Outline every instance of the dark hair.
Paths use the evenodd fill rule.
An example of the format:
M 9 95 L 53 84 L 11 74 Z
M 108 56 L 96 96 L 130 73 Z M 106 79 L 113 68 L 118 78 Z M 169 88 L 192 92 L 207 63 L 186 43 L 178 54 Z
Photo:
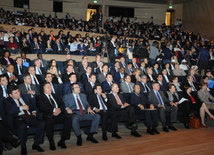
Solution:
M 50 74 L 51 76 L 52 74 L 48 72 L 47 72 L 45 76 L 45 77 Z
M 30 74 L 25 74 L 23 77 L 23 79 L 27 79 L 25 78 L 31 75 Z
M 99 87 L 102 87 L 101 84 L 97 84 L 93 87 L 93 91 Z
M 74 87 L 74 85 L 80 85 L 78 83 L 74 83 L 70 85 L 70 88 L 73 93 Z
M 131 77 L 131 76 L 127 74 L 127 76 L 126 74 L 124 78 L 126 79 L 127 77 Z
M 3 77 L 4 78 L 7 76 L 3 74 L 4 75 L 0 75 L 0 83 Z
M 109 72 L 106 76 L 107 79 L 107 76 L 112 75 L 110 76 L 114 76 L 110 73 Z
M 169 84 L 169 89 L 170 89 L 174 86 L 175 88 L 175 85 L 173 84 Z
M 97 77 L 96 76 L 94 73 L 92 73 L 89 75 L 89 79 L 90 78 L 93 76 Z
M 9 94 L 12 94 L 12 92 L 20 88 L 17 87 L 19 86 L 10 85 L 7 90 L 8 95 Z
M 51 84 L 49 82 L 45 82 L 43 85 L 43 89 L 44 91 L 44 87 L 48 84 Z
M 69 76 L 69 78 L 73 75 L 77 76 L 77 74 L 75 73 L 70 73 Z

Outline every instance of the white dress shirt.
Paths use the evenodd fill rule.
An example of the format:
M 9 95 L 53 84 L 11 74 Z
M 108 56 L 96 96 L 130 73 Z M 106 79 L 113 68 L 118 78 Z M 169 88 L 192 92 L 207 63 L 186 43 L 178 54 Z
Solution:
M 73 96 L 75 100 L 76 106 L 78 110 L 80 109 L 77 101 L 77 96 L 82 106 L 83 110 L 85 110 L 84 106 L 83 106 L 79 93 L 78 95 L 74 94 L 73 95 Z

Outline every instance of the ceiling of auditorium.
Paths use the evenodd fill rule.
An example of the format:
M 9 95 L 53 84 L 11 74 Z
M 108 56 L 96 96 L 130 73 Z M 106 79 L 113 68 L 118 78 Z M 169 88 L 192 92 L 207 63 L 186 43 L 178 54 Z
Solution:
M 162 4 L 166 4 L 173 3 L 171 4 L 183 3 L 185 1 L 189 1 L 187 0 L 114 0 L 117 1 L 122 1 L 135 2 L 150 3 Z

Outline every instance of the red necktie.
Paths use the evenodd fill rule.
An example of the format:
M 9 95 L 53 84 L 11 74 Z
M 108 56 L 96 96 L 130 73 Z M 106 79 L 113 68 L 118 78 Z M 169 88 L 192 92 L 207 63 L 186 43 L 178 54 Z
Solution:
M 77 95 L 76 97 L 80 111 L 80 113 L 83 117 L 84 114 L 82 106 L 80 101 Z
M 26 117 L 29 117 L 29 115 L 27 111 L 28 110 L 23 110 L 23 112 L 24 112 Z M 24 105 L 21 103 L 19 99 L 17 99 L 20 106 L 20 107 Z

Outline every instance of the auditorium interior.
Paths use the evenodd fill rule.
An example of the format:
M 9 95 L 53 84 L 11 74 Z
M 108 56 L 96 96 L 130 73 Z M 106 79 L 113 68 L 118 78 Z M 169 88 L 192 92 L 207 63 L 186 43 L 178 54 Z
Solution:
M 213 29 L 214 23 L 214 1 L 209 0 L 76 0 L 0 0 L 0 155 L 55 155 L 70 154 L 93 155 L 101 154 L 108 155 L 138 155 L 147 154 L 151 155 L 180 154 L 194 154 L 207 155 L 213 153 L 214 139 L 214 35 Z

